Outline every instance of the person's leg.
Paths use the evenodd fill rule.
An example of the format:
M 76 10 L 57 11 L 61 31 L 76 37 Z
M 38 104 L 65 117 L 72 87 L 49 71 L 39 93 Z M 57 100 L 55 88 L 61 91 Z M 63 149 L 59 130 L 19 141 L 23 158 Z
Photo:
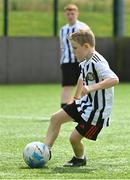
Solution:
M 49 126 L 47 132 L 44 143 L 49 147 L 51 148 L 53 145 L 59 133 L 60 128 L 62 124 L 68 122 L 73 121 L 69 115 L 62 109 L 59 110 L 59 111 L 52 115 L 52 117 L 51 117 Z
M 71 101 L 71 98 L 76 85 L 79 77 L 80 72 L 79 63 L 77 62 L 73 63 L 65 63 L 61 65 L 62 81 L 61 99 L 61 107 L 62 107 Z
M 83 137 L 83 136 L 80 135 L 76 129 L 72 132 L 72 133 L 70 137 L 70 142 L 72 146 L 75 156 L 73 156 L 71 160 L 64 164 L 64 167 L 74 167 L 85 166 L 87 161 L 86 157 L 84 155 L 84 147 L 82 143 L 81 142 L 81 141 Z
M 64 86 L 62 87 L 61 96 L 61 107 L 62 107 L 71 101 L 72 94 L 73 92 L 74 86 Z
M 84 153 L 84 147 L 81 141 L 83 139 L 83 135 L 82 137 L 76 129 L 72 132 L 72 133 L 70 137 L 70 142 L 72 146 L 74 153 L 77 158 L 79 158 L 83 157 Z

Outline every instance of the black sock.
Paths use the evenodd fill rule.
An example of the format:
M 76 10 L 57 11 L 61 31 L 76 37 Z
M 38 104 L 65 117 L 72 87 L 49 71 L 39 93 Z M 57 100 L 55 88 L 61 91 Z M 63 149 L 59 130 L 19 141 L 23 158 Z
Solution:
M 64 108 L 62 107 L 68 104 L 66 103 L 61 103 L 61 108 Z

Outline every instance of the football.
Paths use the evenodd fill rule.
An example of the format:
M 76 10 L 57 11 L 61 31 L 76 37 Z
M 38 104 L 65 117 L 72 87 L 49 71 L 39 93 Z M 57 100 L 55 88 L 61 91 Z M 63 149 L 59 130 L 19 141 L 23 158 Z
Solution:
M 28 144 L 27 144 L 24 149 L 23 152 L 23 158 L 25 162 L 29 167 L 34 168 L 41 168 L 46 164 L 50 157 L 50 152 L 48 148 L 44 143 L 38 142 L 32 142 Z

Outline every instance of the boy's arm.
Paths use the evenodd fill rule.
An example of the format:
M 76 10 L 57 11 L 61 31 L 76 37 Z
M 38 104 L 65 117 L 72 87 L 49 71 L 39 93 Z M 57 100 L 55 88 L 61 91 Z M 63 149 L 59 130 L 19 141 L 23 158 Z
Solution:
M 87 86 L 84 86 L 83 88 L 83 92 L 86 94 L 99 90 L 104 89 L 106 89 L 118 84 L 119 82 L 119 81 L 118 77 L 114 78 L 107 78 L 104 80 L 98 83 Z
M 83 91 L 83 80 L 80 78 L 79 77 L 77 84 L 76 91 L 75 92 L 74 99 L 80 99 L 81 95 Z

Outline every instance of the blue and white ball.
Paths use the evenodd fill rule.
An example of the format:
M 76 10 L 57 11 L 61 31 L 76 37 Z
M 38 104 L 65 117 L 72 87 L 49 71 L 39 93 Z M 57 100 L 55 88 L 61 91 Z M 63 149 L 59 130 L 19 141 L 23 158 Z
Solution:
M 25 162 L 29 167 L 34 168 L 40 168 L 44 166 L 48 161 L 50 157 L 50 153 L 48 148 L 44 143 L 38 142 L 32 142 L 28 144 L 27 144 L 24 149 L 23 152 L 23 158 Z

